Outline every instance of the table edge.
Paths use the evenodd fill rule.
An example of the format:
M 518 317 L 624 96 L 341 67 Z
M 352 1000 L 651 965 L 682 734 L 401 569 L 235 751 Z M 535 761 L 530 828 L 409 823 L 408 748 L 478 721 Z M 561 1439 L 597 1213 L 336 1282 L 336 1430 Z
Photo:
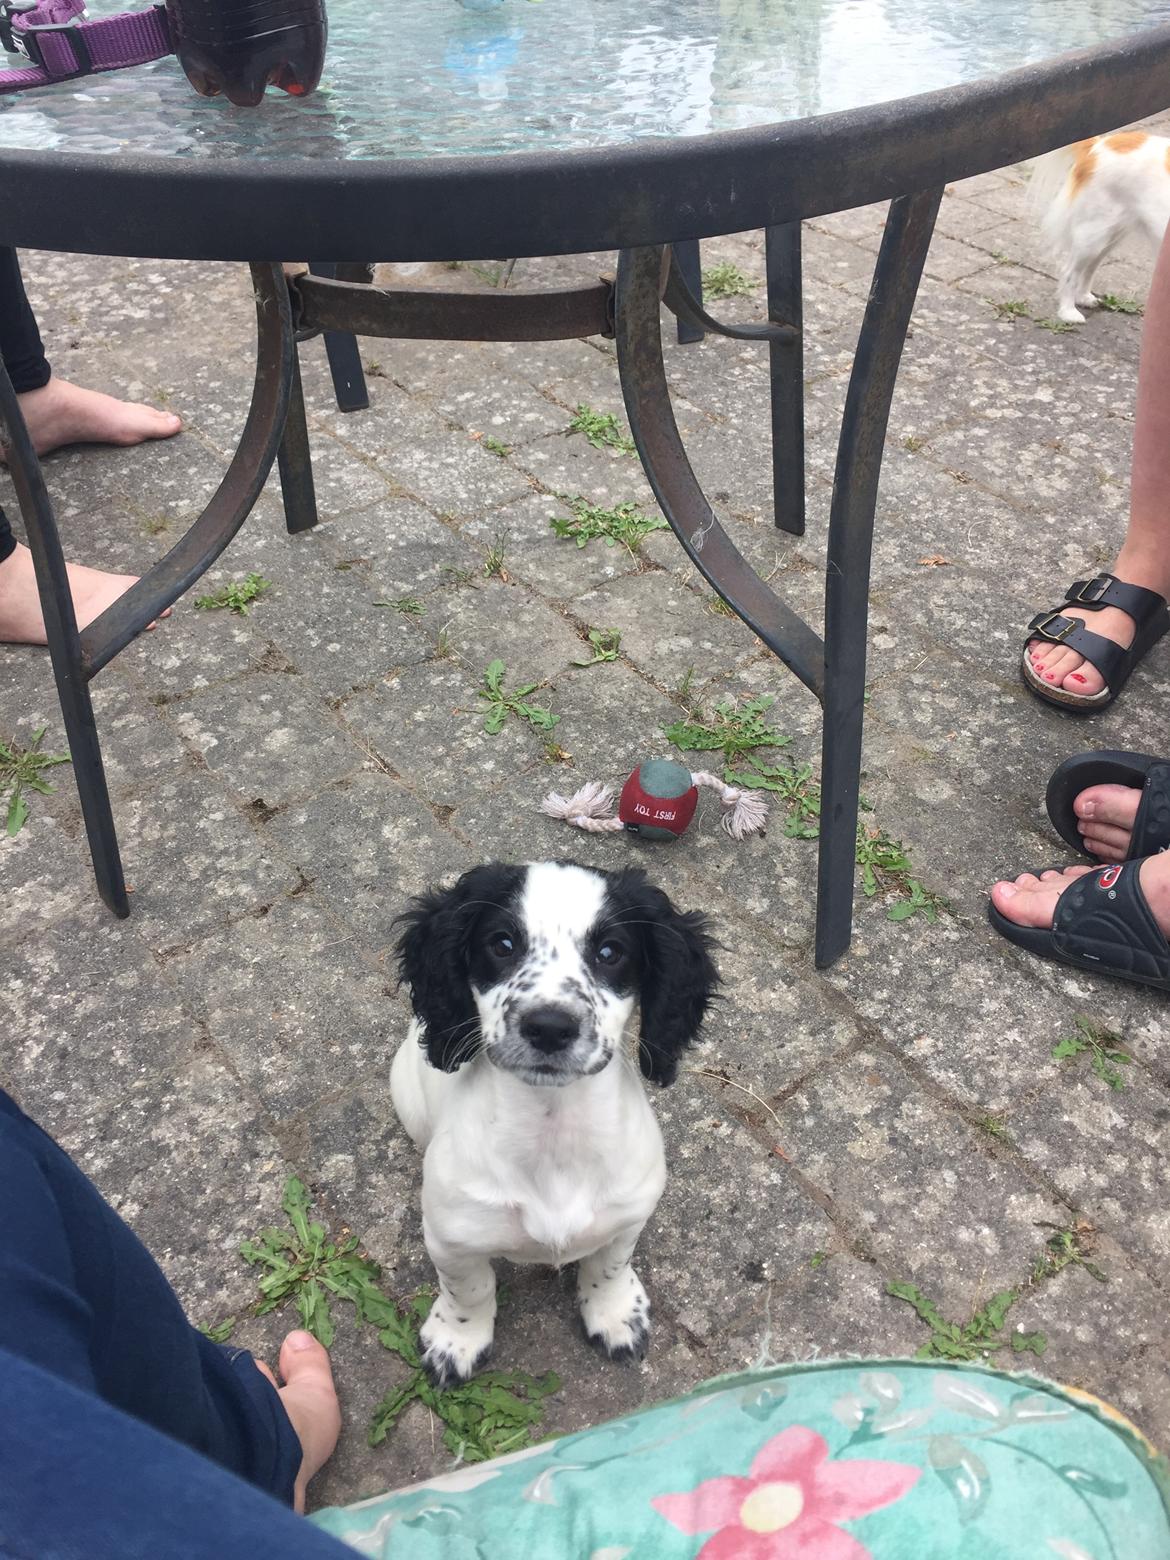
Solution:
M 396 160 L 228 159 L 221 161 L 9 149 L 0 153 L 0 241 L 20 247 L 153 258 L 449 260 L 579 253 L 746 231 L 850 208 L 1000 167 L 1170 107 L 1170 23 L 961 85 L 843 111 L 744 129 L 578 150 Z

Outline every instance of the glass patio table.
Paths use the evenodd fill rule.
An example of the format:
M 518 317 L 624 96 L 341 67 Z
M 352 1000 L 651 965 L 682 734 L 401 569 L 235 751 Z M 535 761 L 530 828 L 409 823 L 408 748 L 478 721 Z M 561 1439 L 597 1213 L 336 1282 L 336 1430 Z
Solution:
M 251 408 L 221 485 L 181 541 L 95 622 L 77 632 L 50 500 L 7 376 L 0 369 L 0 420 L 36 566 L 55 674 L 100 894 L 117 915 L 129 913 L 88 682 L 207 570 L 242 525 L 277 461 L 290 532 L 317 519 L 296 345 L 317 332 L 453 340 L 544 340 L 602 334 L 614 338 L 631 433 L 664 515 L 697 568 L 753 632 L 817 695 L 823 707 L 822 804 L 815 959 L 823 968 L 848 947 L 851 927 L 873 517 L 889 407 L 910 314 L 944 185 L 1129 122 L 1170 106 L 1170 0 L 655 0 L 402 0 L 386 12 L 348 0 L 331 0 L 329 49 L 321 90 L 307 101 L 270 97 L 254 111 L 195 97 L 173 59 L 0 99 L 0 243 L 75 252 L 251 263 L 257 307 L 256 373 Z M 661 305 L 691 334 L 707 330 L 757 342 L 769 353 L 776 525 L 797 535 L 804 529 L 800 220 L 887 199 L 890 204 L 846 397 L 830 511 L 823 639 L 786 605 L 741 556 L 697 484 L 675 423 L 663 365 Z M 365 261 L 438 261 L 590 252 L 618 250 L 617 275 L 561 291 L 400 292 L 372 285 Z M 767 323 L 724 325 L 702 308 L 696 241 L 752 228 L 766 231 Z M 288 279 L 274 257 L 309 259 L 318 273 Z

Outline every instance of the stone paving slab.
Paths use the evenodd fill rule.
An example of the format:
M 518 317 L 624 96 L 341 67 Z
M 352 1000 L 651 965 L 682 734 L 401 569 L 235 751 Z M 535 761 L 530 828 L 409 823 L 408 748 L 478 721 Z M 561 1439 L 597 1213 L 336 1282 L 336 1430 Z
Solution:
M 888 920 L 889 898 L 857 896 L 853 949 L 828 973 L 811 965 L 816 844 L 786 837 L 780 801 L 766 837 L 732 845 L 708 795 L 688 836 L 671 846 L 579 833 L 538 814 L 544 792 L 621 779 L 641 759 L 669 750 L 663 727 L 720 699 L 765 695 L 793 763 L 818 763 L 819 707 L 737 621 L 721 614 L 670 534 L 653 534 L 638 552 L 557 540 L 547 522 L 577 493 L 595 504 L 653 503 L 636 460 L 567 432 L 577 404 L 624 417 L 612 342 L 495 345 L 365 342 L 371 410 L 339 414 L 319 341 L 301 350 L 322 524 L 311 536 L 287 537 L 276 479 L 207 579 L 96 681 L 95 700 L 133 903 L 129 922 L 112 921 L 93 895 L 73 777 L 66 765 L 1 855 L 4 877 L 1 1081 L 71 1149 L 157 1253 L 199 1321 L 241 1316 L 234 1340 L 272 1355 L 289 1317 L 246 1317 L 256 1278 L 236 1255 L 240 1238 L 278 1220 L 282 1180 L 297 1172 L 334 1230 L 356 1232 L 400 1296 L 429 1281 L 418 1207 L 420 1160 L 393 1117 L 387 1071 L 407 1018 L 395 971 L 396 920 L 409 896 L 491 856 L 643 865 L 681 904 L 710 912 L 723 947 L 724 995 L 678 1084 L 653 1099 L 669 1142 L 670 1182 L 638 1257 L 657 1320 L 648 1362 L 623 1371 L 595 1357 L 574 1334 L 571 1274 L 504 1270 L 497 1363 L 561 1376 L 544 1429 L 591 1423 L 757 1360 L 915 1351 L 926 1331 L 886 1284 L 909 1278 L 960 1321 L 1000 1288 L 1021 1288 L 1012 1323 L 1047 1334 L 1043 1370 L 1108 1396 L 1170 1440 L 1170 1372 L 1163 1344 L 1170 1252 L 1165 1200 L 1170 1051 L 1164 999 L 1031 961 L 986 927 L 984 889 L 995 875 L 1063 859 L 1039 803 L 1049 769 L 1079 746 L 1166 747 L 1170 650 L 1154 651 L 1116 707 L 1075 725 L 1027 697 L 1016 670 L 1024 623 L 1071 578 L 1107 565 L 1123 531 L 1140 320 L 1102 313 L 1065 335 L 1035 324 L 1053 311 L 1053 267 L 1035 234 L 1020 170 L 1006 169 L 947 189 L 893 409 L 876 529 L 865 766 L 866 822 L 904 843 L 921 884 L 950 903 L 937 922 Z M 218 480 L 248 407 L 254 322 L 246 269 L 31 255 L 25 266 L 58 372 L 176 406 L 187 420 L 181 439 L 137 451 L 69 451 L 45 466 L 70 553 L 114 568 L 142 568 L 172 546 Z M 809 525 L 799 540 L 772 527 L 766 354 L 724 339 L 664 349 L 679 420 L 704 485 L 743 553 L 814 626 L 823 616 L 823 557 L 840 411 L 885 209 L 872 206 L 805 225 Z M 335 1351 L 348 1423 L 318 1500 L 348 1500 L 446 1467 L 450 1460 L 426 1413 L 412 1411 L 377 1452 L 364 1444 L 369 1414 L 404 1367 L 342 1316 Z M 64 748 L 46 657 L 7 647 L 0 656 L 0 737 L 46 728 L 46 751 Z M 483 731 L 483 668 L 496 657 L 561 719 L 545 733 L 511 716 L 496 737 Z M 1120 1090 L 1051 1050 L 1080 1014 L 1098 1018 L 1133 1052 Z M 704 260 L 731 259 L 756 285 L 717 309 L 740 322 L 764 315 L 761 234 L 705 245 Z M 520 262 L 509 286 L 566 285 L 613 268 L 605 255 Z M 195 610 L 191 598 L 255 571 L 272 583 L 246 616 Z M 1053 1229 L 1075 1231 L 1104 1280 L 1077 1263 L 1040 1284 L 1029 1277 Z M 403 269 L 395 284 L 471 287 L 502 279 L 490 264 Z M 1144 297 L 1149 262 L 1128 247 L 1102 271 L 1110 291 Z M 618 661 L 579 669 L 589 626 L 622 631 Z

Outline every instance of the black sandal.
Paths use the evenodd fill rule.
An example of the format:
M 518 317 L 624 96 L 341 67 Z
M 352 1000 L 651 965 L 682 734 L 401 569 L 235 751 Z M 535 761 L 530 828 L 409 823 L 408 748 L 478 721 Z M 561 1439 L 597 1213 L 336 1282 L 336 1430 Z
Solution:
M 1124 582 L 1104 572 L 1089 580 L 1072 583 L 1061 606 L 1038 614 L 1031 620 L 1020 669 L 1026 686 L 1043 701 L 1066 710 L 1087 713 L 1109 706 L 1123 689 L 1134 668 L 1170 627 L 1170 614 L 1165 598 L 1154 591 Z M 1103 678 L 1107 686 L 1095 695 L 1080 695 L 1049 684 L 1032 668 L 1027 642 L 1037 638 L 1062 646 L 1082 656 Z M 1135 623 L 1135 639 L 1128 649 L 1090 630 L 1081 620 L 1063 615 L 1063 608 L 1070 606 L 1096 611 L 1109 606 L 1123 610 Z
M 1078 853 L 1086 854 L 1073 804 L 1077 795 L 1091 786 L 1103 784 L 1119 784 L 1141 790 L 1142 794 L 1132 831 L 1127 859 L 1141 859 L 1170 849 L 1170 760 L 1146 754 L 1116 751 L 1095 751 L 1080 754 L 1066 760 L 1053 772 L 1047 787 L 1046 804 L 1050 820 L 1061 837 Z
M 1058 898 L 1052 928 L 1035 928 L 1016 925 L 989 903 L 988 914 L 992 926 L 1007 939 L 1037 956 L 1098 974 L 1116 977 L 1170 993 L 1170 945 L 1154 918 L 1139 882 L 1140 862 L 1133 861 L 1101 867 L 1075 880 Z

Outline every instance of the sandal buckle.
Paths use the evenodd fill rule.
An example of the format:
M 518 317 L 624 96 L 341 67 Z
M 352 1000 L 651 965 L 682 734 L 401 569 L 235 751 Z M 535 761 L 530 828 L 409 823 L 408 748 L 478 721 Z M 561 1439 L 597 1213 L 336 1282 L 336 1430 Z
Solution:
M 1053 642 L 1061 642 L 1080 625 L 1078 620 L 1066 617 L 1057 609 L 1047 614 L 1041 614 L 1031 622 L 1029 631 L 1037 634 Z M 1057 623 L 1061 625 L 1058 630 L 1050 626 Z
M 1104 574 L 1099 574 L 1091 580 L 1078 583 L 1078 587 L 1073 595 L 1068 598 L 1068 602 L 1075 603 L 1092 604 L 1100 600 L 1104 596 L 1112 582 L 1111 576 Z

